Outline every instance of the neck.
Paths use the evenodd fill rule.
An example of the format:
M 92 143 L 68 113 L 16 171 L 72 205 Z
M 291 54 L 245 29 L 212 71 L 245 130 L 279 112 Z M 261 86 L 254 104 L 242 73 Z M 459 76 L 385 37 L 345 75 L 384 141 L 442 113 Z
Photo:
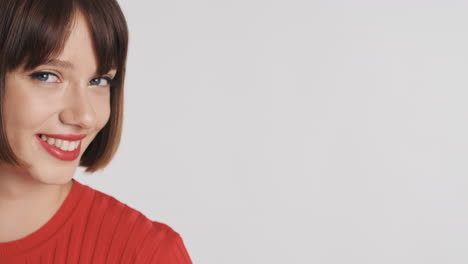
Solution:
M 51 219 L 60 207 L 63 202 L 70 191 L 72 185 L 72 181 L 62 184 L 52 184 L 41 181 L 31 176 L 26 172 L 15 169 L 9 169 L 1 167 L 0 172 L 0 242 L 8 242 L 20 239 L 36 231 Z

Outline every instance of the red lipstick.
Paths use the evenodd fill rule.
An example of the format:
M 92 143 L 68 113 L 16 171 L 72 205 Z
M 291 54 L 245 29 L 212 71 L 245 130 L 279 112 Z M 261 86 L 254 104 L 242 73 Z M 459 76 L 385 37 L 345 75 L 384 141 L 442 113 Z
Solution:
M 51 145 L 46 142 L 39 137 L 39 135 L 35 135 L 35 136 L 39 142 L 45 149 L 48 153 L 57 158 L 61 160 L 68 161 L 72 161 L 76 159 L 80 154 L 81 146 L 81 141 L 78 146 L 75 150 L 71 151 L 64 151 L 61 149 Z M 87 135 L 50 135 L 50 137 L 55 138 L 73 141 L 79 140 L 85 137 Z M 47 137 L 49 137 L 49 135 L 45 134 Z
M 80 140 L 87 136 L 85 135 L 87 134 L 77 134 L 79 135 L 71 134 L 41 134 L 39 135 L 44 135 L 48 137 L 48 138 L 50 137 L 52 138 L 65 140 L 72 141 Z

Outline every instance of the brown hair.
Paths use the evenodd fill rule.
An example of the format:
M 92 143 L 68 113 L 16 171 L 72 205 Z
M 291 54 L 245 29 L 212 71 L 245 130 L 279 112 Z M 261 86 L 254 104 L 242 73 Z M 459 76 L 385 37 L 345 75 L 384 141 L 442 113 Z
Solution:
M 79 166 L 86 167 L 86 172 L 93 172 L 106 166 L 112 159 L 119 145 L 122 130 L 123 116 L 123 96 L 128 40 L 128 30 L 124 16 L 116 0 L 0 0 L 0 105 L 3 106 L 5 90 L 5 77 L 6 73 L 21 66 L 28 70 L 33 69 L 60 54 L 69 35 L 72 22 L 77 11 L 81 12 L 87 20 L 92 35 L 98 63 L 98 74 L 104 74 L 113 68 L 117 69 L 117 73 L 112 83 L 110 100 L 111 112 L 109 121 L 97 135 L 82 155 Z M 22 167 L 31 167 L 25 162 L 20 160 L 14 153 L 7 139 L 4 124 L 3 107 L 0 107 L 0 162 Z

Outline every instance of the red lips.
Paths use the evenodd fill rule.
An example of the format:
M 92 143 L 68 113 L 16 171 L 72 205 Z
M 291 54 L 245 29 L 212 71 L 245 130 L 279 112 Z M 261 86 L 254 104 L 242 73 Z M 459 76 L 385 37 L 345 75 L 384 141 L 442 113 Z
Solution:
M 64 161 L 72 161 L 79 157 L 81 148 L 81 141 L 78 146 L 75 150 L 71 151 L 64 151 L 59 148 L 56 147 L 51 145 L 44 141 L 38 136 L 40 135 L 35 135 L 35 136 L 39 142 L 44 148 L 48 153 L 57 158 Z M 85 137 L 87 135 L 57 135 L 60 137 L 56 137 L 56 135 L 50 135 L 50 137 L 73 141 L 78 140 L 79 140 Z M 49 135 L 45 134 L 47 137 L 49 137 Z
M 80 140 L 87 136 L 85 135 L 87 134 L 76 134 L 78 135 L 72 134 L 42 134 L 40 135 L 44 135 L 48 137 L 65 140 L 72 141 Z

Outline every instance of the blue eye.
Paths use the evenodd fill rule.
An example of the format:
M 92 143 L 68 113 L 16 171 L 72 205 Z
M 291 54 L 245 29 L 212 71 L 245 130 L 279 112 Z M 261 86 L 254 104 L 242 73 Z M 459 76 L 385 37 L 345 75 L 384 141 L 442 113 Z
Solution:
M 49 72 L 35 72 L 30 75 L 31 78 L 44 82 L 55 83 L 60 82 L 57 75 L 54 74 Z
M 90 85 L 103 86 L 110 86 L 113 80 L 108 77 L 97 77 L 99 78 L 95 78 L 90 81 Z

